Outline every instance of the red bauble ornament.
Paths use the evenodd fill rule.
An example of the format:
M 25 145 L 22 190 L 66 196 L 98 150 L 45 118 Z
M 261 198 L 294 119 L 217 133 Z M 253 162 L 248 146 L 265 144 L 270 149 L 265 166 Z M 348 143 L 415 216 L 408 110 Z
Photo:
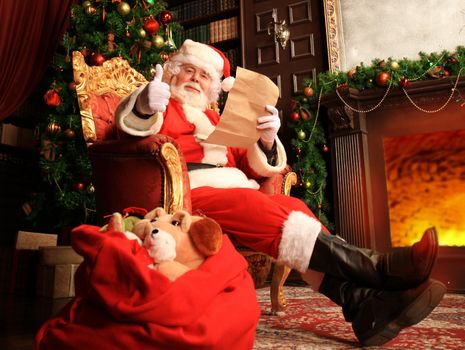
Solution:
M 83 182 L 77 182 L 73 184 L 73 188 L 77 191 L 82 191 L 85 187 L 85 186 Z
M 450 75 L 449 71 L 445 70 L 444 69 L 443 75 L 445 76 L 449 76 Z
M 61 104 L 61 100 L 60 96 L 56 90 L 57 89 L 49 89 L 44 95 L 44 100 L 47 105 L 52 107 L 56 107 L 60 105 Z
M 384 72 L 379 72 L 376 77 L 376 82 L 378 85 L 383 87 L 387 85 L 390 78 L 390 77 L 389 73 L 382 71 Z
M 144 28 L 148 34 L 152 35 L 158 32 L 159 28 L 159 23 L 153 18 L 149 17 L 149 18 L 145 20 L 144 27 Z
M 302 109 L 300 113 L 302 120 L 306 121 L 306 120 L 310 119 L 310 114 L 306 112 L 308 111 L 303 110 Z
M 326 145 L 325 144 L 322 148 L 323 152 L 328 152 L 329 150 L 328 146 Z
M 322 208 L 322 204 L 320 203 L 317 204 L 317 209 L 321 209 Z
M 106 60 L 105 56 L 103 54 L 99 53 L 92 53 L 90 59 L 90 64 L 94 66 L 101 66 Z
M 404 77 L 402 77 L 399 82 L 400 86 L 404 88 L 408 87 L 409 83 L 409 82 L 408 78 Z
M 347 77 L 348 75 L 349 79 L 353 79 L 357 71 L 357 69 L 355 68 L 350 69 L 347 73 Z
M 165 26 L 172 22 L 172 15 L 170 11 L 165 10 L 160 12 L 158 18 L 160 22 L 161 23 Z
M 64 131 L 64 133 L 65 137 L 70 140 L 74 139 L 75 137 L 75 132 L 70 128 L 69 128 Z
M 304 90 L 304 94 L 309 97 L 313 96 L 314 92 L 314 89 L 311 87 L 306 87 Z
M 300 116 L 298 112 L 293 112 L 291 115 L 291 120 L 295 122 L 297 122 L 300 118 Z
M 164 51 L 160 52 L 160 58 L 164 61 L 168 60 L 169 56 L 169 54 Z
M 75 91 L 76 89 L 76 83 L 73 81 L 68 84 L 68 89 L 71 91 Z

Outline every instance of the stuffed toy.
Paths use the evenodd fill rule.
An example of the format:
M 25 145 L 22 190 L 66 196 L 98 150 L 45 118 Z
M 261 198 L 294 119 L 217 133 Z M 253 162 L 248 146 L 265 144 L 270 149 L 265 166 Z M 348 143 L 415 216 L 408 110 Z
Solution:
M 128 239 L 135 240 L 142 244 L 141 240 L 132 232 L 135 224 L 142 219 L 147 214 L 147 210 L 142 208 L 134 207 L 130 207 L 125 209 L 120 213 L 117 212 L 109 215 L 109 220 L 108 224 L 103 226 L 100 230 L 101 232 L 112 231 L 116 231 L 123 232 Z
M 108 225 L 108 229 L 121 229 L 128 239 L 136 239 L 145 247 L 153 262 L 150 266 L 166 276 L 170 281 L 174 281 L 187 271 L 198 268 L 208 256 L 216 254 L 221 249 L 223 234 L 221 228 L 217 222 L 210 218 L 197 216 L 191 216 L 188 212 L 180 210 L 172 214 L 167 214 L 163 208 L 156 208 L 146 214 L 144 218 L 135 222 L 132 228 L 132 232 L 122 230 L 123 225 L 120 221 L 124 218 L 118 213 L 113 214 Z

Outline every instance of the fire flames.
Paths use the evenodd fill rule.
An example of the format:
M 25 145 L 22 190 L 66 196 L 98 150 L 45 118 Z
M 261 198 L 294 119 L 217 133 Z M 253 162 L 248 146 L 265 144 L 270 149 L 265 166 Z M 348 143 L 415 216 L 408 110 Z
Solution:
M 451 132 L 439 132 L 426 134 L 385 138 L 384 145 L 392 247 L 397 247 L 410 245 L 419 240 L 424 230 L 434 225 L 438 232 L 440 246 L 465 246 L 465 130 Z

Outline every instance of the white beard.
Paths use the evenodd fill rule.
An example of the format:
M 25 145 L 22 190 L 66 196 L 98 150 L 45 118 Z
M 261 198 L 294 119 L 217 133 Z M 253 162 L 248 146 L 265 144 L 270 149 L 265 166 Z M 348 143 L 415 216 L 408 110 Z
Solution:
M 179 86 L 175 86 L 175 79 L 171 85 L 171 93 L 177 100 L 181 102 L 187 121 L 195 125 L 195 130 L 193 134 L 201 145 L 204 151 L 204 156 L 201 162 L 218 165 L 225 165 L 227 162 L 227 147 L 220 145 L 209 144 L 201 142 L 204 140 L 214 131 L 215 127 L 210 121 L 204 112 L 206 108 L 208 99 L 203 91 L 197 83 L 191 82 L 187 82 Z M 200 93 L 195 93 L 184 89 L 185 86 L 191 86 L 200 91 Z
M 179 86 L 176 85 L 176 79 L 174 79 L 170 87 L 171 92 L 174 98 L 183 104 L 186 104 L 195 108 L 201 109 L 202 111 L 205 110 L 208 104 L 208 99 L 206 95 L 203 91 L 199 84 L 194 82 L 186 82 Z M 186 86 L 190 86 L 198 90 L 200 92 L 193 92 L 185 89 Z

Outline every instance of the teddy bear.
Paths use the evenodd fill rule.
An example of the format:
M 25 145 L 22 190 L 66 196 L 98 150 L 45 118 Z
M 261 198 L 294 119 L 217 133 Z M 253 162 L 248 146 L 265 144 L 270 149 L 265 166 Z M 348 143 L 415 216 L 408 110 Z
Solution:
M 170 281 L 174 281 L 189 270 L 198 268 L 204 262 L 207 257 L 218 253 L 222 245 L 223 234 L 221 228 L 217 222 L 208 217 L 192 216 L 183 209 L 169 215 L 163 208 L 155 208 L 134 224 L 131 231 L 122 231 L 128 239 L 134 239 L 144 246 L 148 253 L 153 259 L 153 263 L 149 267 L 157 270 L 167 277 Z M 113 229 L 123 228 L 121 222 L 122 218 L 121 214 L 116 213 L 111 218 L 108 226 Z

